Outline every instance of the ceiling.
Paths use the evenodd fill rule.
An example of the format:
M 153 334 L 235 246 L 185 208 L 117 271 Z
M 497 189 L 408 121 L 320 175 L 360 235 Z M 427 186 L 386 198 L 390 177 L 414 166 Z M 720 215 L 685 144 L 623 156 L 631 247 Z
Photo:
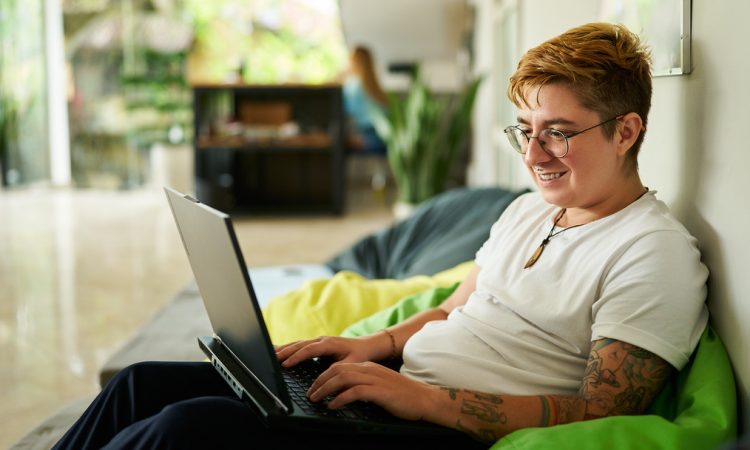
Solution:
M 466 0 L 339 0 L 343 32 L 348 46 L 365 45 L 372 51 L 381 72 L 385 72 L 388 66 L 395 63 L 421 63 L 439 61 L 455 62 L 462 47 L 462 41 L 466 33 L 470 15 Z

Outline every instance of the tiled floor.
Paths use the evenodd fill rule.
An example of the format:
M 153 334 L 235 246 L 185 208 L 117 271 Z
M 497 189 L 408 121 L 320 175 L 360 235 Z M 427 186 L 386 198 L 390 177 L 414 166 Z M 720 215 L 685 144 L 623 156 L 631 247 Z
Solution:
M 0 191 L 0 448 L 7 448 L 45 417 L 71 401 L 98 392 L 97 372 L 104 360 L 141 324 L 192 278 L 191 273 L 162 191 L 152 189 L 124 192 L 49 190 Z M 349 194 L 347 213 L 343 216 L 265 217 L 237 219 L 238 237 L 249 266 L 321 262 L 365 234 L 388 225 L 392 221 L 389 207 L 374 199 L 370 191 Z

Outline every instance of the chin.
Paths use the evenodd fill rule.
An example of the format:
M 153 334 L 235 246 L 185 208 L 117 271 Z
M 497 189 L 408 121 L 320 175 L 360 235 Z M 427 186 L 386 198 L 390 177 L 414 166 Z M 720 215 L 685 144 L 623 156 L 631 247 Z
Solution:
M 546 202 L 555 206 L 563 208 L 565 207 L 569 207 L 570 201 L 567 195 L 564 194 L 555 189 L 551 189 L 540 186 L 537 183 L 537 187 L 541 195 Z

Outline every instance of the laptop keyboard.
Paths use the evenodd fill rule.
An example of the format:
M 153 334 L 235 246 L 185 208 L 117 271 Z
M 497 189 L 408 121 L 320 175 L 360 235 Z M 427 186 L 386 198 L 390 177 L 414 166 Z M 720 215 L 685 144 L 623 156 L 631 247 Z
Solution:
M 290 396 L 295 404 L 306 413 L 326 417 L 336 417 L 350 419 L 357 419 L 373 421 L 393 420 L 392 416 L 376 405 L 365 402 L 355 402 L 338 409 L 328 409 L 327 404 L 332 397 L 327 398 L 319 402 L 311 402 L 306 394 L 309 388 L 317 377 L 329 366 L 316 360 L 310 360 L 282 371 L 283 377 L 287 385 Z

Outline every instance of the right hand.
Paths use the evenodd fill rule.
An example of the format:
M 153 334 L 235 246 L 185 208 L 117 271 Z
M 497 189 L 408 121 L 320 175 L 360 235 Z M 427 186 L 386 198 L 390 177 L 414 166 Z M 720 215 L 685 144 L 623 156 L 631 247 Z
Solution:
M 276 348 L 276 354 L 283 367 L 291 367 L 305 360 L 317 357 L 326 356 L 334 358 L 338 362 L 344 362 L 351 363 L 382 360 L 391 355 L 391 347 L 390 338 L 384 333 L 374 333 L 376 334 L 358 338 L 352 338 L 325 336 L 314 339 L 298 341 L 283 345 Z

